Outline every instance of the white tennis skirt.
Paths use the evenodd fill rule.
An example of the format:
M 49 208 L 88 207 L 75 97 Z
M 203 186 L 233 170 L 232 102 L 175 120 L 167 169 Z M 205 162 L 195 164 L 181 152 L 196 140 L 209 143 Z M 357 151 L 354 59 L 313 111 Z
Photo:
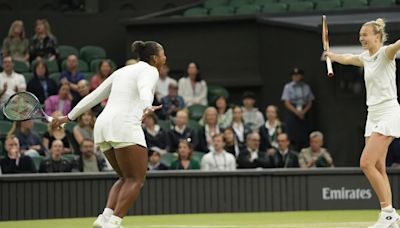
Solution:
M 391 136 L 396 138 L 400 138 L 400 106 L 396 99 L 394 100 L 386 101 L 380 104 L 375 105 L 368 107 L 368 112 L 365 130 L 365 137 L 369 137 L 374 132 L 379 133 L 386 136 Z

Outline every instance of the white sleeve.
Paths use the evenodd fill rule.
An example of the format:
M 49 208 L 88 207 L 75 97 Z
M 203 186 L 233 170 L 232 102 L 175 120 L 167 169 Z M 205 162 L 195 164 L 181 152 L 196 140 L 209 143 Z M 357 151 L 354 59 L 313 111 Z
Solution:
M 110 76 L 93 91 L 82 99 L 73 109 L 69 112 L 68 117 L 70 120 L 74 120 L 87 111 L 108 97 L 111 91 L 112 83 L 115 76 L 115 73 Z
M 206 82 L 204 80 L 200 82 L 201 86 L 201 90 L 199 95 L 197 99 L 199 100 L 197 101 L 203 105 L 207 105 L 208 101 L 207 100 L 207 88 L 208 90 Z
M 231 154 L 229 154 L 226 152 L 229 157 L 231 161 L 230 163 L 229 170 L 236 170 L 236 162 L 235 157 Z M 230 155 L 232 156 L 229 156 Z
M 159 77 L 158 75 L 158 71 L 154 68 L 155 69 L 147 70 L 147 69 L 142 72 L 139 76 L 137 82 L 138 89 L 141 102 L 142 109 L 144 109 L 151 106 L 154 98 L 154 94 L 156 85 Z
M 207 156 L 203 156 L 202 160 L 201 161 L 201 170 L 207 171 L 210 170 L 208 163 L 208 159 Z
M 19 73 L 18 87 L 18 91 L 25 91 L 27 86 L 27 83 L 24 76 L 20 74 Z

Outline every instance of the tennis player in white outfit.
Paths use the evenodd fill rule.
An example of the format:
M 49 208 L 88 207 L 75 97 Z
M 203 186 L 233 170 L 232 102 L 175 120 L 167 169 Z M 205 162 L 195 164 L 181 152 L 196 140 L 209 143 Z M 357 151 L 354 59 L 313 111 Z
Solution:
M 378 221 L 371 228 L 393 228 L 398 227 L 399 216 L 392 206 L 392 195 L 385 164 L 388 148 L 393 139 L 400 137 L 400 108 L 397 98 L 395 57 L 400 48 L 400 40 L 390 45 L 384 45 L 387 35 L 385 32 L 385 22 L 381 19 L 365 23 L 360 29 L 359 40 L 362 46 L 366 51 L 359 55 L 345 54 L 337 54 L 330 52 L 324 53 L 333 61 L 343 64 L 364 67 L 364 74 L 367 96 L 368 113 L 365 132 L 366 144 L 360 160 L 360 166 L 372 186 L 378 197 L 382 209 Z
M 141 126 L 142 119 L 146 114 L 162 107 L 160 106 L 152 106 L 156 84 L 159 77 L 159 71 L 166 61 L 166 57 L 162 46 L 156 42 L 150 41 L 145 42 L 139 41 L 135 41 L 132 45 L 132 51 L 138 57 L 139 62 L 133 65 L 126 66 L 116 71 L 109 77 L 95 90 L 79 102 L 73 110 L 66 116 L 53 120 L 53 127 L 57 127 L 64 123 L 74 120 L 82 114 L 106 98 L 108 98 L 107 105 L 97 119 L 94 129 L 94 136 L 95 142 L 104 153 L 107 159 L 119 176 L 119 178 L 110 190 L 106 207 L 94 223 L 92 227 L 99 228 L 117 228 L 121 227 L 122 218 L 127 214 L 128 210 L 138 197 L 140 189 L 144 182 L 147 168 L 148 157 L 146 141 Z

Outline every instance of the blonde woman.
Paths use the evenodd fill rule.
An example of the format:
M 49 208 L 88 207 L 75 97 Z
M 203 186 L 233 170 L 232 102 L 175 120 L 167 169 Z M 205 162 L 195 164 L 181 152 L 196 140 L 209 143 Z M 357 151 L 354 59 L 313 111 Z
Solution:
M 94 140 L 93 130 L 94 130 L 95 119 L 96 119 L 93 113 L 90 110 L 85 112 L 82 115 L 77 118 L 77 124 L 73 129 L 73 135 L 76 141 L 79 145 L 86 139 Z
M 57 57 L 57 40 L 55 36 L 51 33 L 51 29 L 49 23 L 46 19 L 38 19 L 37 21 L 36 19 L 35 31 L 35 35 L 32 37 L 30 47 L 30 56 L 31 60 L 39 59 L 40 58 L 44 58 L 50 60 L 55 60 Z
M 8 35 L 3 41 L 2 50 L 2 52 L 4 56 L 11 56 L 13 60 L 23 61 L 27 63 L 29 62 L 29 42 L 26 36 L 24 25 L 22 21 L 20 20 L 15 20 L 11 25 L 9 30 Z
M 374 21 L 370 21 L 365 23 L 360 29 L 359 38 L 362 48 L 366 50 L 359 55 L 345 54 L 337 54 L 330 52 L 324 53 L 333 61 L 342 64 L 364 67 L 364 76 L 366 85 L 368 113 L 365 134 L 366 144 L 360 160 L 360 166 L 372 186 L 378 197 L 382 211 L 377 222 L 371 227 L 376 228 L 398 227 L 399 216 L 392 206 L 392 197 L 390 185 L 386 171 L 385 164 L 388 148 L 393 139 L 400 137 L 400 106 L 397 100 L 396 75 L 396 67 L 395 58 L 397 53 L 400 49 L 400 39 L 389 45 L 383 45 L 387 38 L 385 31 L 385 22 L 381 18 Z
M 42 142 L 43 145 L 46 149 L 46 151 L 50 151 L 50 147 L 52 144 L 52 142 L 56 140 L 60 140 L 63 144 L 63 154 L 72 152 L 68 137 L 64 129 L 65 128 L 52 128 L 50 122 L 48 126 L 48 131 L 43 135 Z M 62 116 L 64 114 L 59 111 L 57 111 L 52 114 L 52 118 L 57 118 Z

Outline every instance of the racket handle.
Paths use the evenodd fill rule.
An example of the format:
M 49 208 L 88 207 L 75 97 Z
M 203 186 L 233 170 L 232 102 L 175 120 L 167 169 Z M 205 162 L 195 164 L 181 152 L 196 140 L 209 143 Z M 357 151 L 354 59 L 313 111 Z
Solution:
M 328 57 L 326 57 L 327 73 L 328 76 L 330 77 L 334 76 L 332 64 L 331 59 Z

